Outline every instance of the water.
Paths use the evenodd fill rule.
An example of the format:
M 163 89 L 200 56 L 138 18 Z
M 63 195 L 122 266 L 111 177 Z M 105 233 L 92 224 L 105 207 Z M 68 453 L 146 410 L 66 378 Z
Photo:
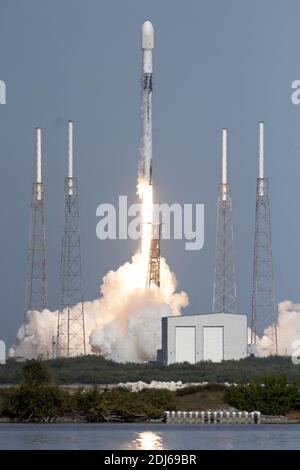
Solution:
M 300 449 L 300 424 L 286 425 L 191 425 L 143 424 L 0 424 L 0 449 L 32 449 L 36 450 L 55 449 L 83 450 L 104 449 L 136 449 L 157 450 L 168 449 L 172 450 L 209 449 Z

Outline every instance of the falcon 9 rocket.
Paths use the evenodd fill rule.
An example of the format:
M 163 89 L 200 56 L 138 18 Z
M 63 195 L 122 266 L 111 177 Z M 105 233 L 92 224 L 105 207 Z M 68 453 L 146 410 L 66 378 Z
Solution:
M 153 27 L 151 21 L 144 21 L 142 28 L 142 51 L 143 55 L 142 62 L 142 134 L 142 177 L 148 184 L 152 185 L 152 50 L 154 46 L 154 42 Z

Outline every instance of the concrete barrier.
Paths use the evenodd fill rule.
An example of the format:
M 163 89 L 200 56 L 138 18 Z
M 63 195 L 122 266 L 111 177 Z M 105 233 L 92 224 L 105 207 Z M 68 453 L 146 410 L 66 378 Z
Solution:
M 261 413 L 256 411 L 254 412 L 241 411 L 237 412 L 233 411 L 230 412 L 226 411 L 180 411 L 166 411 L 165 416 L 166 422 L 170 424 L 211 424 L 215 423 L 216 424 L 220 423 L 229 424 L 259 424 L 261 421 Z

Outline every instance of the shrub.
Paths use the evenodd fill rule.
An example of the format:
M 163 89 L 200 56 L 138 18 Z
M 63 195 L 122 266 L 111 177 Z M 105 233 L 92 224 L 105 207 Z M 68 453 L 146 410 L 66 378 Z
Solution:
M 23 366 L 22 372 L 23 378 L 22 382 L 27 384 L 42 383 L 48 383 L 52 382 L 52 375 L 49 369 L 45 363 L 41 361 L 37 360 L 32 360 Z
M 209 384 L 201 385 L 192 385 L 181 388 L 176 390 L 176 395 L 179 396 L 183 396 L 196 393 L 199 392 L 208 392 L 206 391 L 216 392 L 223 391 L 227 389 L 227 386 L 223 384 L 217 383 L 207 383 Z
M 246 385 L 232 386 L 227 389 L 224 396 L 224 401 L 240 410 L 251 411 L 260 411 L 265 414 L 271 415 L 284 414 L 291 410 L 300 408 L 300 396 L 299 387 L 295 384 L 288 384 L 287 379 L 285 375 L 269 375 L 264 379 L 264 384 L 260 384 L 256 381 L 252 381 Z
M 31 421 L 43 421 L 48 420 L 56 416 L 64 414 L 67 408 L 66 394 L 56 386 L 52 386 L 47 384 L 40 384 L 24 383 L 10 391 L 11 392 L 4 403 L 2 412 L 7 416 L 28 422 Z
M 153 389 L 147 389 L 137 392 L 132 392 L 128 389 L 119 387 L 105 390 L 99 390 L 96 386 L 91 390 L 85 391 L 81 389 L 75 393 L 74 400 L 75 406 L 79 413 L 84 413 L 88 421 L 99 422 L 110 419 L 112 416 L 116 418 L 128 421 L 132 421 L 140 417 L 148 418 L 161 417 L 163 413 L 166 409 L 170 409 L 173 398 L 173 393 L 167 390 Z

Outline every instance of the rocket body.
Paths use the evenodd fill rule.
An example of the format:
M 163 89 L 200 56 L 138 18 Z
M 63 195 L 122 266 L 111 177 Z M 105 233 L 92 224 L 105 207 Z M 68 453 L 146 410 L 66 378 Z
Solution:
M 144 21 L 142 28 L 142 52 L 143 56 L 142 71 L 142 138 L 141 147 L 143 167 L 142 170 L 143 178 L 148 184 L 152 184 L 152 71 L 153 73 L 152 64 L 152 50 L 154 46 L 154 42 L 153 27 L 151 21 Z

